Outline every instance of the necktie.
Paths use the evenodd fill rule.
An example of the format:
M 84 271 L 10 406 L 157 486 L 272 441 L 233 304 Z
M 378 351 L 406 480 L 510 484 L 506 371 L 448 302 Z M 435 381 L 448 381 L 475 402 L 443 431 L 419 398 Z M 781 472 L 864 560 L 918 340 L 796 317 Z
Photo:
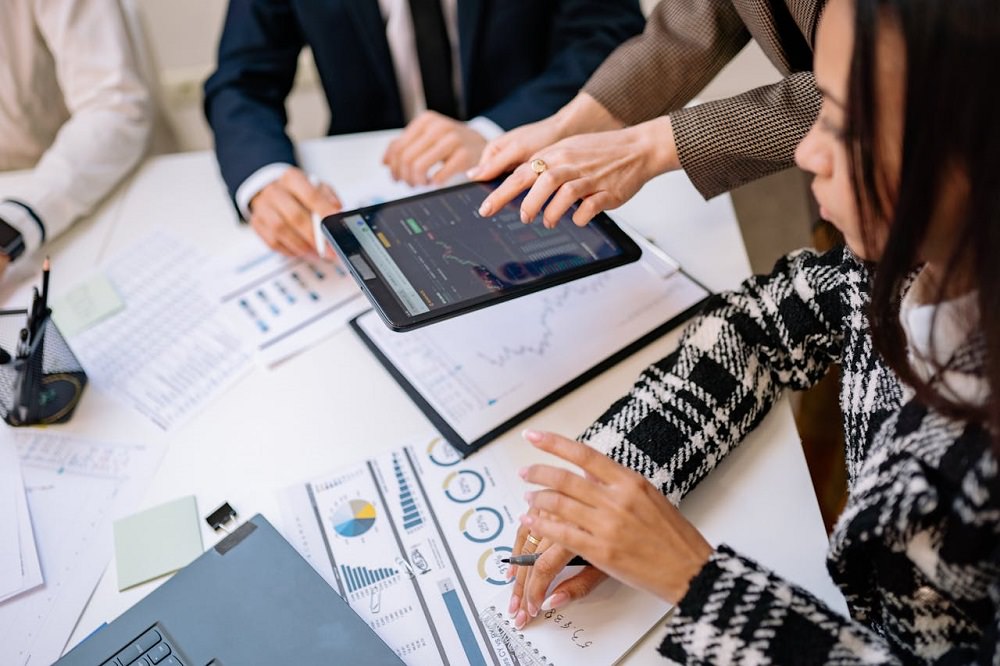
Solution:
M 457 119 L 458 115 L 458 107 L 453 87 L 451 47 L 446 28 L 442 7 L 441 0 L 408 0 L 413 21 L 416 45 L 427 108 Z

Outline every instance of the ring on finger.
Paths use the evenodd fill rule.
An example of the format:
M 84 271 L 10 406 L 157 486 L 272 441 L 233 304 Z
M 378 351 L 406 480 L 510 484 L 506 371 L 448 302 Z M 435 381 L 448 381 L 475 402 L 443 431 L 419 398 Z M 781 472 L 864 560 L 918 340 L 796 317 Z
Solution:
M 526 537 L 526 541 L 532 544 L 536 548 L 541 544 L 541 540 L 529 533 Z
M 531 161 L 530 166 L 532 170 L 536 175 L 540 175 L 547 170 L 548 166 L 544 160 L 538 158 Z

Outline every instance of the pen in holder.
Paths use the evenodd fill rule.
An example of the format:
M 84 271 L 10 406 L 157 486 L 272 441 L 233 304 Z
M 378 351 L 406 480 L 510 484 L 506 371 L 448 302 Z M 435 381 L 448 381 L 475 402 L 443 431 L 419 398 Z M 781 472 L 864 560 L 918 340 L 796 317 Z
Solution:
M 10 426 L 24 426 L 61 423 L 69 420 L 87 383 L 87 376 L 46 309 L 39 317 L 34 335 L 22 338 L 28 310 L 0 310 L 0 415 Z

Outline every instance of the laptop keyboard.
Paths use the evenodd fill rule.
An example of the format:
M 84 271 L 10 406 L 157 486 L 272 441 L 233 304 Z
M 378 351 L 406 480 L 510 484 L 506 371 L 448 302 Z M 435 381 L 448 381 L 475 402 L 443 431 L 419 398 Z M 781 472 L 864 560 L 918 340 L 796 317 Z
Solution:
M 159 631 L 154 627 L 143 633 L 113 657 L 105 662 L 101 666 L 183 666 L 183 662 L 174 654 L 174 650 L 167 640 L 163 632 Z

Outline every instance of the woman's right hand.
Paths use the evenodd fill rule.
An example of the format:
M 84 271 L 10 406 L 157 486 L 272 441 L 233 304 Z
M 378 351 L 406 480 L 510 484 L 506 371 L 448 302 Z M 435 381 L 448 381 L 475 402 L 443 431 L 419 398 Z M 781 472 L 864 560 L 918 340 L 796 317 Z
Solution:
M 515 627 L 520 630 L 542 611 L 561 608 L 573 601 L 583 598 L 608 576 L 594 566 L 586 566 L 578 573 L 562 582 L 547 595 L 545 595 L 554 580 L 575 554 L 543 538 L 536 547 L 527 540 L 529 529 L 522 524 L 518 529 L 512 554 L 542 553 L 533 566 L 512 566 L 507 575 L 516 577 L 508 609 L 509 616 L 513 618 Z M 537 510 L 533 509 L 528 513 L 537 514 Z
M 531 155 L 557 142 L 568 135 L 554 116 L 516 128 L 490 141 L 484 149 L 478 164 L 467 172 L 468 178 L 479 181 L 487 181 L 492 180 L 512 170 L 529 159 Z

